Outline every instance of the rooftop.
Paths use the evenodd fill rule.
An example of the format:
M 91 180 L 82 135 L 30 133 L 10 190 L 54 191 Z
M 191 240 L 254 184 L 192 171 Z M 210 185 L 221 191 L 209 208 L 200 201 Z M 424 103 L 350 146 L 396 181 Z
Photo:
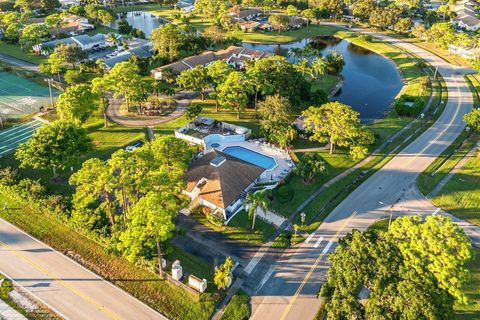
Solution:
M 194 161 L 184 176 L 187 186 L 186 190 L 191 193 L 196 187 L 200 189 L 198 197 L 215 205 L 224 209 L 234 202 L 242 193 L 246 189 L 266 170 L 264 169 L 224 153 L 215 149 L 211 149 L 202 157 Z

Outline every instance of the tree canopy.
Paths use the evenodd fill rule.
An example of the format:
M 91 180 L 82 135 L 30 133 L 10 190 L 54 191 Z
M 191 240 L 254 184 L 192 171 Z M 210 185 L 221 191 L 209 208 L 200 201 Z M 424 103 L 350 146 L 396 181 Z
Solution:
M 339 245 L 328 259 L 331 264 L 328 274 L 327 283 L 322 287 L 321 294 L 328 297 L 327 303 L 328 319 L 432 319 L 453 319 L 453 305 L 456 301 L 460 303 L 467 302 L 460 289 L 469 277 L 464 264 L 472 257 L 470 241 L 460 228 L 449 219 L 441 216 L 429 216 L 424 222 L 419 216 L 397 218 L 387 230 L 370 229 L 364 232 L 356 230 L 339 240 Z M 366 303 L 361 303 L 359 294 L 362 289 L 367 293 Z
M 372 133 L 361 125 L 358 117 L 359 113 L 355 111 L 349 106 L 336 102 L 330 102 L 318 107 L 311 107 L 303 112 L 305 119 L 305 129 L 312 133 L 309 140 L 321 142 L 330 142 L 330 153 L 334 152 L 337 145 L 350 148 L 350 153 L 355 159 L 359 159 L 365 156 L 368 151 L 367 145 L 374 143 L 374 137 Z
M 37 130 L 31 138 L 27 142 L 20 145 L 14 156 L 20 161 L 20 167 L 30 167 L 36 169 L 42 169 L 51 168 L 55 171 L 57 168 L 64 169 L 78 162 L 80 157 L 92 148 L 91 141 L 85 130 L 72 122 L 56 121 L 50 125 L 46 125 Z
M 57 112 L 61 120 L 84 122 L 92 112 L 98 108 L 97 103 L 97 96 L 92 91 L 89 85 L 85 84 L 78 84 L 67 87 L 66 89 L 58 98 L 56 106 Z

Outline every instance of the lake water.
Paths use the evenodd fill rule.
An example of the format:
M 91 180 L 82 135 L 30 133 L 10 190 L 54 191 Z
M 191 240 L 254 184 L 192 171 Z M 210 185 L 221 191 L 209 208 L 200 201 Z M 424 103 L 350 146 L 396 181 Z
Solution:
M 141 11 L 135 12 L 127 12 L 121 16 L 110 26 L 116 29 L 118 28 L 118 23 L 122 18 L 126 20 L 133 27 L 142 30 L 145 34 L 147 38 L 153 30 L 164 24 L 164 20 L 147 12 Z
M 314 37 L 316 38 L 306 39 L 299 41 L 286 44 L 261 44 L 243 43 L 244 47 L 261 50 L 285 56 L 294 62 L 296 58 L 289 55 L 289 50 L 293 48 L 302 48 L 311 42 L 311 46 L 319 50 L 323 55 L 327 55 L 331 51 L 336 50 L 344 56 L 345 64 L 342 74 L 344 81 L 342 88 L 333 99 L 351 106 L 360 113 L 360 117 L 364 120 L 377 119 L 383 117 L 391 104 L 403 85 L 402 79 L 394 63 L 382 56 L 341 39 L 330 37 Z

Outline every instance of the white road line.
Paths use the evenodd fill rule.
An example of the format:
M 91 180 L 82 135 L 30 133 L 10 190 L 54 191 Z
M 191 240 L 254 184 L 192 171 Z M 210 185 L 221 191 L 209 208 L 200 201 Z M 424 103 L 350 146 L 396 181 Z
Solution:
M 273 266 L 266 274 L 263 278 L 256 290 L 257 293 L 265 284 L 271 276 L 273 274 L 274 270 Z
M 316 242 L 314 246 L 314 248 L 318 248 L 320 244 L 323 240 L 325 238 L 321 237 L 316 241 Z
M 19 126 L 10 128 L 4 131 L 0 131 L 0 137 L 7 137 L 13 134 L 24 131 L 30 129 L 35 129 L 41 126 L 43 124 L 35 120 L 33 121 L 28 123 L 24 125 Z
M 315 230 L 314 232 L 309 235 L 305 241 L 305 243 L 309 243 L 312 239 L 314 236 L 316 232 Z
M 251 260 L 245 268 L 244 271 L 245 273 L 250 274 L 258 263 L 262 258 L 263 255 L 259 255 L 259 252 L 256 253 L 256 254 Z
M 23 140 L 28 139 L 34 134 L 35 130 L 36 129 L 31 129 L 30 131 L 24 132 L 13 137 L 8 138 L 5 140 L 1 142 L 0 150 L 9 146 L 9 145 L 16 144 L 17 144 Z
M 326 246 L 323 250 L 322 253 L 322 254 L 326 254 L 329 250 L 333 243 L 332 239 Z

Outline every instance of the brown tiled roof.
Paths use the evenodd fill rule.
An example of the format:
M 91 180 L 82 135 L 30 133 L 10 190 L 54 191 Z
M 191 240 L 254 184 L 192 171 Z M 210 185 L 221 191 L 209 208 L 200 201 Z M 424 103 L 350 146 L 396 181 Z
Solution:
M 214 52 L 210 51 L 206 51 L 198 55 L 194 56 L 193 56 L 183 59 L 183 63 L 184 63 L 193 68 L 200 65 L 205 65 L 212 62 L 216 60 L 216 57 Z
M 184 176 L 187 186 L 186 190 L 189 192 L 193 191 L 198 182 L 203 178 L 207 181 L 201 186 L 201 190 L 198 197 L 203 199 L 223 209 L 227 207 L 241 195 L 241 193 L 261 175 L 265 169 L 216 150 L 212 149 L 202 157 L 194 161 Z M 210 162 L 218 156 L 222 156 L 227 159 L 218 167 L 211 165 Z
M 179 73 L 188 69 L 193 68 L 200 65 L 206 65 L 214 61 L 219 60 L 226 60 L 232 57 L 233 54 L 237 55 L 240 54 L 248 55 L 255 59 L 264 58 L 272 55 L 271 53 L 267 53 L 259 50 L 254 50 L 236 46 L 229 46 L 228 48 L 214 52 L 210 51 L 206 51 L 198 55 L 185 58 L 179 61 L 154 69 L 153 72 L 165 70 L 170 69 L 174 72 Z

